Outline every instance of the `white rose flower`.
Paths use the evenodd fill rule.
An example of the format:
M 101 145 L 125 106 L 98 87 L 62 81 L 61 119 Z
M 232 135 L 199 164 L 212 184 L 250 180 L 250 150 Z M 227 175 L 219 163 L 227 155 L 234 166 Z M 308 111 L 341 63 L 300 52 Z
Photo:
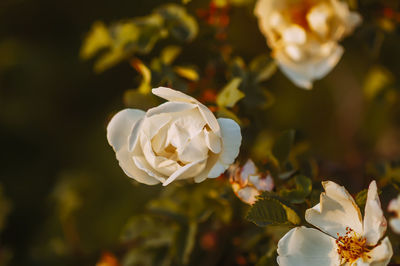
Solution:
M 238 155 L 241 142 L 241 134 L 239 125 L 231 119 L 217 119 L 209 109 L 195 99 L 181 92 L 167 88 L 161 87 L 152 90 L 152 93 L 167 100 L 167 102 L 146 112 L 135 109 L 125 109 L 116 114 L 109 123 L 107 129 L 107 138 L 109 143 L 115 151 L 120 166 L 128 176 L 144 184 L 153 185 L 161 183 L 165 186 L 176 180 L 194 178 L 194 182 L 201 182 L 207 178 L 216 178 L 226 170 Z
M 361 23 L 361 17 L 356 13 L 350 11 L 346 3 L 336 0 L 258 0 L 255 9 L 255 13 L 258 18 L 260 30 L 267 39 L 268 44 L 273 51 L 272 54 L 276 60 L 280 68 L 297 86 L 308 89 L 312 89 L 312 84 L 314 80 L 322 78 L 330 72 L 340 59 L 343 53 L 343 47 L 338 44 L 338 41 L 351 33 L 357 25 Z
M 389 222 L 390 225 L 392 229 L 395 233 L 400 234 L 400 195 L 397 195 L 399 196 L 395 199 L 391 200 L 391 201 L 388 206 L 388 211 L 393 212 L 394 212 L 395 216 L 396 217 L 391 218 Z
M 229 170 L 230 174 L 230 180 L 234 193 L 244 202 L 250 205 L 254 204 L 261 193 L 267 191 L 272 191 L 274 187 L 274 183 L 273 179 L 269 173 L 265 174 L 260 173 L 257 168 L 253 161 L 250 159 L 241 167 L 237 164 L 231 166 Z
M 361 213 L 356 203 L 353 198 L 344 187 L 340 186 L 333 182 L 329 181 L 322 183 L 325 190 L 320 196 L 320 203 L 306 211 L 305 218 L 307 222 L 313 225 L 318 229 L 304 227 L 297 227 L 289 231 L 278 243 L 278 256 L 277 260 L 278 264 L 283 266 L 290 265 L 297 266 L 301 265 L 318 266 L 323 265 L 327 266 L 352 265 L 363 266 L 370 265 L 379 266 L 388 264 L 393 254 L 392 246 L 387 236 L 381 240 L 385 233 L 387 225 L 385 218 L 382 211 L 375 181 L 371 182 L 368 191 L 365 209 L 364 222 L 362 219 Z

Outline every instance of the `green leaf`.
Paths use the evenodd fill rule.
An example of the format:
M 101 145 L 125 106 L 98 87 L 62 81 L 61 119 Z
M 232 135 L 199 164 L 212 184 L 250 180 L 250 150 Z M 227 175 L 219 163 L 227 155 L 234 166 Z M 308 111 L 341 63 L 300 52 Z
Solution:
M 297 175 L 295 178 L 296 188 L 291 190 L 284 189 L 280 191 L 280 196 L 286 199 L 292 203 L 302 203 L 304 202 L 306 197 L 311 193 L 312 189 L 312 183 L 311 179 L 305 176 L 301 175 Z
M 197 81 L 199 78 L 199 76 L 197 72 L 194 68 L 188 67 L 178 66 L 176 66 L 173 68 L 176 73 L 180 76 L 189 80 L 193 81 Z
M 222 107 L 218 109 L 217 116 L 220 117 L 229 118 L 233 120 L 239 124 L 240 125 L 242 125 L 242 122 L 236 114 L 229 110 L 223 107 Z
M 247 215 L 246 219 L 254 223 L 259 226 L 276 225 L 280 224 L 284 224 L 288 222 L 286 211 L 283 207 L 279 201 L 272 198 L 262 198 L 257 201 L 250 209 Z
M 153 255 L 150 251 L 143 248 L 132 248 L 126 253 L 121 261 L 121 266 L 138 266 L 136 265 L 147 266 L 154 265 L 153 259 L 154 253 Z
M 254 73 L 255 77 L 255 81 L 259 83 L 268 79 L 277 71 L 277 65 L 274 60 L 270 57 L 266 55 L 261 55 L 263 56 L 259 56 L 252 60 L 252 61 L 249 66 L 251 71 Z
M 272 254 L 266 254 L 259 259 L 255 266 L 278 266 L 276 258 L 277 255 L 276 252 Z
M 174 60 L 178 57 L 181 52 L 182 49 L 180 47 L 176 46 L 168 46 L 164 48 L 161 53 L 160 58 L 163 64 L 168 65 L 172 64 Z
M 275 142 L 272 148 L 272 152 L 275 157 L 277 158 L 281 165 L 283 165 L 287 160 L 290 153 L 290 151 L 294 142 L 295 135 L 295 131 L 293 130 L 288 130 L 283 133 Z
M 384 88 L 393 82 L 394 78 L 391 72 L 384 68 L 385 67 L 377 66 L 373 66 L 369 71 L 366 77 L 364 85 L 364 93 L 367 99 L 372 99 L 376 97 Z
M 299 225 L 301 223 L 301 219 L 297 213 L 291 208 L 286 205 L 282 204 L 282 207 L 285 209 L 288 221 L 293 224 L 295 225 Z
M 112 40 L 107 28 L 106 27 L 103 23 L 98 21 L 94 23 L 90 31 L 87 35 L 83 43 L 80 53 L 81 58 L 84 59 L 89 59 L 102 49 L 109 47 L 112 45 Z
M 266 191 L 267 192 L 263 192 L 260 196 L 257 197 L 260 199 L 273 199 L 279 202 L 286 212 L 287 219 L 291 224 L 298 225 L 301 223 L 301 219 L 297 213 L 290 205 L 286 200 L 280 197 L 276 194 L 274 192 L 270 192 Z
M 355 200 L 357 204 L 361 210 L 364 210 L 367 198 L 368 190 L 369 189 L 364 189 L 358 193 L 355 198 Z
M 279 178 L 283 180 L 287 179 L 293 176 L 297 171 L 298 170 L 289 170 L 291 171 L 287 171 L 279 174 Z
M 176 241 L 176 246 L 178 254 L 177 253 L 178 257 L 183 265 L 187 265 L 189 261 L 190 257 L 191 254 L 195 245 L 196 236 L 198 227 L 196 222 L 188 222 L 190 223 L 184 225 L 180 227 L 177 233 L 175 241 Z
M 238 89 L 239 85 L 241 84 L 242 80 L 241 78 L 233 78 L 223 89 L 218 95 L 216 101 L 219 107 L 227 107 L 232 108 L 238 101 L 244 97 L 245 97 L 245 94 Z
M 120 49 L 114 49 L 100 57 L 95 63 L 94 66 L 94 70 L 96 73 L 100 73 L 112 67 L 118 63 L 126 58 L 126 54 Z
M 161 15 L 165 20 L 165 25 L 168 30 L 173 36 L 179 40 L 184 41 L 189 41 L 193 40 L 196 36 L 198 32 L 198 26 L 196 21 L 194 17 L 188 14 L 185 9 L 181 6 L 174 4 L 168 4 L 156 10 L 156 13 Z
M 96 72 L 101 72 L 128 58 L 136 53 L 147 54 L 152 50 L 157 41 L 170 35 L 182 41 L 190 41 L 194 39 L 198 31 L 198 26 L 196 21 L 193 16 L 189 15 L 184 8 L 178 5 L 171 4 L 161 7 L 148 16 L 121 21 L 107 27 L 102 22 L 96 22 L 87 36 L 82 46 L 80 54 L 83 59 L 88 59 L 92 57 L 101 50 L 105 50 L 105 53 L 96 62 L 94 68 Z M 176 47 L 172 50 L 167 50 L 164 55 L 163 59 L 166 64 L 171 63 L 179 53 Z
M 147 16 L 138 18 L 134 18 L 131 22 L 136 25 L 139 30 L 139 34 L 135 42 L 128 43 L 125 48 L 129 53 L 133 53 L 137 52 L 139 53 L 146 54 L 150 52 L 158 41 L 168 36 L 168 32 L 164 27 L 164 19 L 160 15 L 156 14 L 152 14 Z
M 145 214 L 132 217 L 124 227 L 122 231 L 121 238 L 122 242 L 129 242 L 135 240 L 142 239 L 141 245 L 148 247 L 156 247 L 166 245 L 170 245 L 174 237 L 174 233 L 171 227 L 171 225 L 164 220 L 159 217 Z

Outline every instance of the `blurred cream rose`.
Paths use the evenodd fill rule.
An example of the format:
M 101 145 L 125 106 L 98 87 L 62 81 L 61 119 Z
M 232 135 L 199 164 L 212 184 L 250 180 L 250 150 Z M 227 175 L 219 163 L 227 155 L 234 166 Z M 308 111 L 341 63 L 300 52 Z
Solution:
M 398 197 L 394 199 L 391 200 L 388 206 L 388 210 L 389 212 L 393 212 L 395 216 L 390 219 L 389 223 L 392 229 L 395 233 L 400 234 L 400 195 L 398 195 Z
M 222 174 L 234 161 L 238 154 L 241 142 L 241 134 L 239 125 L 231 119 L 216 118 L 208 108 L 193 98 L 181 92 L 167 88 L 161 87 L 152 90 L 152 93 L 169 101 L 145 112 L 135 109 L 125 109 L 116 114 L 109 123 L 107 129 L 107 138 L 109 143 L 115 151 L 120 166 L 128 176 L 144 184 L 153 185 L 161 183 L 165 186 L 176 180 L 193 178 L 195 182 L 201 182 L 207 178 L 215 178 Z
M 258 0 L 255 9 L 255 13 L 258 18 L 260 30 L 267 39 L 268 44 L 272 50 L 272 55 L 276 60 L 281 70 L 298 86 L 307 89 L 311 89 L 313 81 L 322 78 L 330 72 L 340 59 L 343 53 L 343 47 L 338 44 L 340 40 L 351 33 L 357 25 L 361 23 L 361 16 L 357 13 L 351 12 L 347 4 L 338 0 Z

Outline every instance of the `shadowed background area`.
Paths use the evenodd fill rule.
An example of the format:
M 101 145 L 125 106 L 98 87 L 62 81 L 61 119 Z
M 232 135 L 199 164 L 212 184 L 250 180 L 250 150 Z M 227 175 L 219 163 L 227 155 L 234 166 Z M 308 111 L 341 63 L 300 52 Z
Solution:
M 115 245 L 128 218 L 143 210 L 145 203 L 158 195 L 161 187 L 134 184 L 122 172 L 106 139 L 106 126 L 112 114 L 125 107 L 123 99 L 124 91 L 138 86 L 138 74 L 126 61 L 100 74 L 94 74 L 92 61 L 82 61 L 79 56 L 82 43 L 93 22 L 100 20 L 108 24 L 122 19 L 147 15 L 155 8 L 163 4 L 163 0 L 99 1 L 1 0 L 0 8 L 0 180 L 6 217 L 1 233 L 0 252 L 0 265 L 75 265 L 94 265 L 102 252 L 111 249 L 118 253 Z M 368 9 L 359 11 L 365 16 L 366 27 L 358 30 L 343 42 L 346 52 L 337 67 L 324 79 L 316 82 L 313 90 L 308 91 L 297 88 L 279 71 L 263 85 L 273 94 L 274 102 L 272 106 L 256 114 L 251 114 L 243 134 L 245 155 L 247 145 L 252 143 L 260 131 L 281 131 L 292 128 L 297 130 L 297 138 L 307 140 L 312 154 L 320 166 L 319 177 L 340 180 L 346 184 L 351 192 L 360 191 L 368 182 L 365 168 L 371 160 L 396 160 L 400 154 L 400 115 L 398 85 L 395 75 L 400 72 L 399 29 L 377 29 L 374 16 L 382 17 L 372 6 L 381 7 L 380 1 L 368 1 Z M 249 7 L 231 7 L 227 41 L 234 55 L 239 55 L 247 62 L 257 55 L 270 52 Z M 184 45 L 180 60 L 197 66 L 202 74 L 213 54 L 205 51 L 214 47 L 200 33 L 198 42 Z M 189 13 L 196 15 L 197 9 L 207 7 L 209 1 L 193 0 L 187 7 Z M 158 54 L 167 41 L 160 41 L 151 54 L 141 57 L 147 59 Z M 377 88 L 366 88 L 367 84 L 375 82 L 380 77 Z M 250 109 L 240 115 L 244 117 L 254 111 Z M 251 106 L 251 99 L 240 107 Z M 378 87 L 380 81 L 386 85 Z M 77 218 L 72 220 L 71 213 Z

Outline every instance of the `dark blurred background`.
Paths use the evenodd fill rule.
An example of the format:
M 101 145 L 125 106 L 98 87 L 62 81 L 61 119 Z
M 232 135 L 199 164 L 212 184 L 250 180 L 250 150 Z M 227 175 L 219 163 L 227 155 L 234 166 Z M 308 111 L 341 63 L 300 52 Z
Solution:
M 11 265 L 94 265 L 100 253 L 114 244 L 128 216 L 142 208 L 145 202 L 159 191 L 159 187 L 133 185 L 120 169 L 106 140 L 105 128 L 112 113 L 124 108 L 122 98 L 124 91 L 135 86 L 134 78 L 137 73 L 125 62 L 99 75 L 93 72 L 91 62 L 83 62 L 79 57 L 79 51 L 84 38 L 94 21 L 101 20 L 108 23 L 125 18 L 146 15 L 154 8 L 165 2 L 161 0 L 99 1 L 0 0 L 0 182 L 10 211 L 1 234 L 0 261 L 11 259 Z M 400 155 L 398 94 L 396 90 L 390 95 L 384 95 L 372 102 L 365 97 L 365 81 L 372 66 L 382 66 L 394 75 L 400 74 L 399 34 L 395 31 L 386 35 L 379 48 L 373 48 L 376 36 L 368 31 L 359 29 L 343 43 L 347 51 L 337 67 L 324 80 L 316 82 L 314 90 L 305 91 L 295 87 L 279 72 L 268 82 L 268 88 L 275 94 L 275 105 L 264 113 L 270 128 L 278 130 L 296 128 L 301 136 L 310 140 L 314 155 L 321 163 L 321 174 L 340 176 L 344 181 L 351 176 L 363 175 L 366 162 L 372 158 L 393 159 Z M 237 8 L 232 10 L 229 38 L 235 53 L 249 59 L 268 49 L 250 10 Z M 80 206 L 76 224 L 54 222 L 66 212 L 73 211 L 76 206 Z M 75 249 L 76 256 L 59 260 L 58 256 L 70 248 Z M 195 50 L 188 60 L 203 61 L 200 49 Z M 347 182 L 355 184 L 351 191 L 358 191 L 366 182 Z M 64 233 L 69 232 L 68 246 L 61 240 Z M 73 193 L 76 186 L 81 199 Z M 196 3 L 188 7 L 193 11 Z
M 55 185 L 60 179 L 76 176 L 88 185 L 86 196 L 91 205 L 86 209 L 92 212 L 82 214 L 88 219 L 81 219 L 91 224 L 84 240 L 97 246 L 84 245 L 89 249 L 104 247 L 115 239 L 128 214 L 141 206 L 146 198 L 137 196 L 145 188 L 139 189 L 130 185 L 130 180 L 123 175 L 115 161 L 113 152 L 108 145 L 105 136 L 105 127 L 111 112 L 123 107 L 121 99 L 124 90 L 132 86 L 132 69 L 127 65 L 120 65 L 101 75 L 94 75 L 91 64 L 82 62 L 79 57 L 79 50 L 85 34 L 95 20 L 103 20 L 109 22 L 123 18 L 144 15 L 164 1 L 149 1 L 141 0 L 113 2 L 109 1 L 61 1 L 1 0 L 0 5 L 0 130 L 1 155 L 0 178 L 5 194 L 12 202 L 12 209 L 1 237 L 1 248 L 10 247 L 13 254 L 13 265 L 45 265 L 41 261 L 35 259 L 35 254 L 41 254 L 34 248 L 45 244 L 40 237 L 53 229 L 47 227 L 49 214 L 53 208 L 51 194 Z M 95 204 L 99 198 L 107 198 L 108 205 Z M 114 219 L 113 227 L 105 226 L 108 219 Z M 122 217 L 110 217 L 111 210 L 114 215 L 122 212 Z M 46 265 L 63 265 L 49 260 Z M 1 252 L 0 257 L 6 257 L 7 253 Z M 77 265 L 70 261 L 68 265 Z

